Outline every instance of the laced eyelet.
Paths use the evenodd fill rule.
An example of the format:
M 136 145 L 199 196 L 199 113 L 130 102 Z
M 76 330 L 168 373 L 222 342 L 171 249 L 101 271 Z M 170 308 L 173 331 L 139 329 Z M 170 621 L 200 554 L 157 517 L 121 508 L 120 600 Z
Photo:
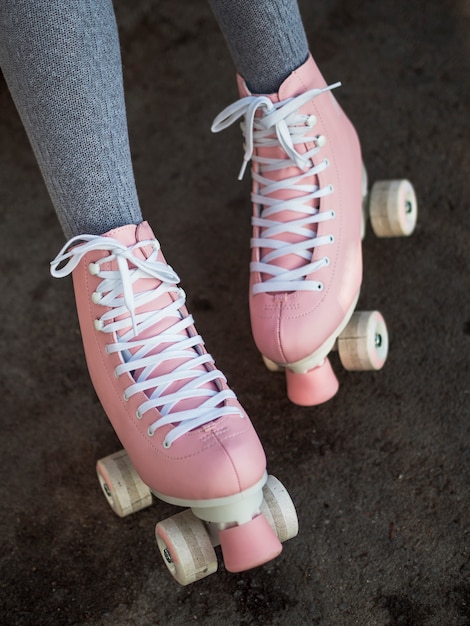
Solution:
M 136 411 L 136 416 L 138 420 L 141 420 L 143 416 L 140 412 L 140 411 L 138 408 Z
M 315 137 L 314 141 L 315 145 L 319 148 L 323 147 L 326 143 L 326 137 L 323 135 L 319 135 Z
M 308 116 L 305 122 L 305 125 L 309 127 L 313 127 L 317 122 L 317 120 L 316 116 L 312 114 Z
M 330 235 L 329 238 L 330 243 L 334 243 L 335 239 L 333 235 Z
M 324 261 L 325 266 L 329 266 L 330 265 L 330 261 L 329 257 L 324 257 L 323 261 Z
M 324 287 L 323 283 L 318 283 L 317 286 L 317 291 L 322 291 Z
M 147 434 L 149 437 L 153 437 L 155 433 L 155 431 L 151 429 L 151 428 L 150 426 L 147 430 Z
M 94 304 L 99 304 L 102 298 L 102 293 L 98 292 L 93 292 L 91 299 Z
M 166 439 L 165 439 L 162 444 L 164 449 L 168 449 L 171 448 L 171 443 L 167 442 Z
M 129 399 L 127 395 L 126 392 L 123 392 L 123 398 L 126 403 L 127 401 L 128 403 Z
M 94 321 L 94 326 L 95 330 L 100 331 L 102 331 L 104 327 L 104 322 L 101 322 L 103 321 L 99 319 Z
M 96 275 L 99 273 L 100 269 L 98 264 L 94 263 L 90 263 L 88 266 L 88 270 L 91 275 Z

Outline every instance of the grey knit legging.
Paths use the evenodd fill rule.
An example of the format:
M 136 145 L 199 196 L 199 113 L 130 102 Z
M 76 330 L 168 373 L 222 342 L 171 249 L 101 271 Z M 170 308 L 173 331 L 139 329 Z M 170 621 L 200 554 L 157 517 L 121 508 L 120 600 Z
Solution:
M 0 0 L 0 65 L 28 135 L 65 235 L 101 234 L 121 225 L 142 222 L 142 217 L 135 185 L 130 153 L 123 90 L 120 51 L 112 0 Z M 237 69 L 255 93 L 275 92 L 284 79 L 307 58 L 308 47 L 296 0 L 208 0 L 226 39 Z

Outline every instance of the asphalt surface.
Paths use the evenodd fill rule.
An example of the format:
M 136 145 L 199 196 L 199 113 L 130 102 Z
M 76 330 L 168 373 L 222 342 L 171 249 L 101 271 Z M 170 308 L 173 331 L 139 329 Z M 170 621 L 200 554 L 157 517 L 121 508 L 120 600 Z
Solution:
M 154 522 L 177 511 L 162 503 L 122 521 L 111 512 L 100 491 L 94 469 L 96 460 L 120 447 L 89 383 L 76 320 L 71 281 L 51 279 L 48 267 L 64 240 L 22 126 L 4 83 L 0 82 L 0 279 L 1 359 L 0 366 L 1 622 L 6 625 L 79 625 L 114 626 L 259 624 L 462 626 L 470 623 L 469 498 L 470 339 L 469 154 L 469 5 L 463 0 L 326 2 L 300 2 L 313 54 L 329 82 L 343 81 L 336 95 L 358 128 L 371 180 L 408 177 L 414 184 L 419 198 L 419 225 L 410 239 L 378 240 L 369 229 L 364 244 L 365 273 L 360 308 L 381 310 L 387 321 L 391 339 L 389 361 L 379 373 L 348 373 L 332 358 L 341 386 L 335 399 L 318 408 L 300 408 L 287 401 L 283 378 L 266 371 L 250 337 L 247 295 L 250 227 L 249 180 L 236 181 L 243 151 L 237 127 L 218 137 L 209 133 L 212 118 L 237 97 L 232 62 L 208 6 L 202 0 L 116 1 L 121 37 L 130 132 L 137 182 L 144 214 L 157 233 L 168 260 L 181 276 L 199 330 L 253 420 L 265 446 L 271 472 L 284 482 L 296 503 L 300 524 L 300 536 L 285 544 L 281 557 L 265 566 L 236 576 L 224 570 L 191 586 L 179 587 L 169 576 L 154 545 Z

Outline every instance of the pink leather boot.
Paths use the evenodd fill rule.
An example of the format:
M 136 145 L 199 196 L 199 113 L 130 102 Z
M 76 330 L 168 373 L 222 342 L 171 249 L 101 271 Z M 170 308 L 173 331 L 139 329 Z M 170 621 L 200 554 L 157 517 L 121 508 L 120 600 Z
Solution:
M 185 307 L 185 294 L 177 285 L 179 279 L 162 255 L 159 244 L 147 223 L 118 228 L 102 236 L 83 235 L 69 241 L 50 265 L 53 276 L 62 277 L 72 273 L 79 320 L 88 368 L 98 397 L 129 457 L 132 469 L 155 496 L 169 503 L 191 508 L 194 516 L 210 527 L 212 545 L 221 544 L 226 568 L 232 571 L 241 571 L 264 563 L 280 554 L 281 542 L 263 513 L 263 489 L 267 479 L 265 454 L 251 422 L 205 348 Z M 191 564 L 189 573 L 176 543 L 167 527 L 157 528 L 157 538 L 168 567 L 178 581 L 184 585 L 208 574 L 213 566 L 198 562 L 199 546 L 194 557 L 191 546 L 199 530 L 185 534 L 185 526 L 180 524 Z M 107 469 L 98 469 L 104 491 L 114 499 Z
M 362 276 L 361 235 L 362 207 L 362 162 L 359 142 L 355 130 L 331 92 L 338 84 L 327 86 L 311 56 L 283 82 L 277 94 L 251 95 L 241 77 L 238 82 L 241 99 L 224 110 L 214 121 L 212 129 L 216 133 L 243 116 L 242 128 L 245 139 L 245 155 L 240 178 L 250 158 L 252 162 L 253 193 L 253 228 L 250 291 L 251 324 L 255 342 L 270 369 L 286 369 L 288 395 L 293 402 L 303 405 L 319 404 L 332 397 L 337 391 L 338 383 L 327 357 L 353 313 L 359 294 Z

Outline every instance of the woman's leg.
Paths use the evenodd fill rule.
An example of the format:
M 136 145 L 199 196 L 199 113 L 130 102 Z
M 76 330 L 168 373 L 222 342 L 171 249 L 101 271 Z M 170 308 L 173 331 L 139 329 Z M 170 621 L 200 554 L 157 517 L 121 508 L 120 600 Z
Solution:
M 127 134 L 118 39 L 110 0 L 20 0 L 0 5 L 0 61 L 39 162 L 67 237 L 74 235 L 50 265 L 54 277 L 73 276 L 77 309 L 88 366 L 96 392 L 137 473 L 154 494 L 170 503 L 193 508 L 195 515 L 215 523 L 227 570 L 238 571 L 259 565 L 279 555 L 281 543 L 260 510 L 267 475 L 265 454 L 251 422 L 208 353 L 185 306 L 185 294 L 178 286 L 179 278 L 166 263 L 150 225 L 142 221 L 133 178 Z M 208 562 L 201 562 L 201 548 L 194 559 L 188 558 L 184 572 L 171 540 L 171 528 L 157 527 L 157 535 L 170 570 L 185 585 L 214 571 L 214 555 L 209 538 L 196 526 Z M 124 499 L 127 510 L 139 505 L 140 497 L 132 483 Z M 109 481 L 108 469 L 102 472 L 103 482 Z
M 293 402 L 303 405 L 319 404 L 331 398 L 338 390 L 338 382 L 326 357 L 353 312 L 361 282 L 362 163 L 359 142 L 353 127 L 333 96 L 332 91 L 339 84 L 328 86 L 309 52 L 296 0 L 209 0 L 227 41 L 237 69 L 240 100 L 224 110 L 214 121 L 213 131 L 220 131 L 240 118 L 244 118 L 245 152 L 241 176 L 248 161 L 252 161 L 253 193 L 253 215 L 252 258 L 250 280 L 250 308 L 252 329 L 255 341 L 270 369 L 285 369 L 288 395 Z
M 234 61 L 237 71 L 243 77 L 251 93 L 272 93 L 277 92 L 281 84 L 291 73 L 305 62 L 309 52 L 307 39 L 296 0 L 208 0 L 223 33 Z
M 30 140 L 62 227 L 67 238 L 84 233 L 101 234 L 115 227 L 142 221 L 131 162 L 123 90 L 120 51 L 114 13 L 111 0 L 17 0 L 0 3 L 0 65 Z

